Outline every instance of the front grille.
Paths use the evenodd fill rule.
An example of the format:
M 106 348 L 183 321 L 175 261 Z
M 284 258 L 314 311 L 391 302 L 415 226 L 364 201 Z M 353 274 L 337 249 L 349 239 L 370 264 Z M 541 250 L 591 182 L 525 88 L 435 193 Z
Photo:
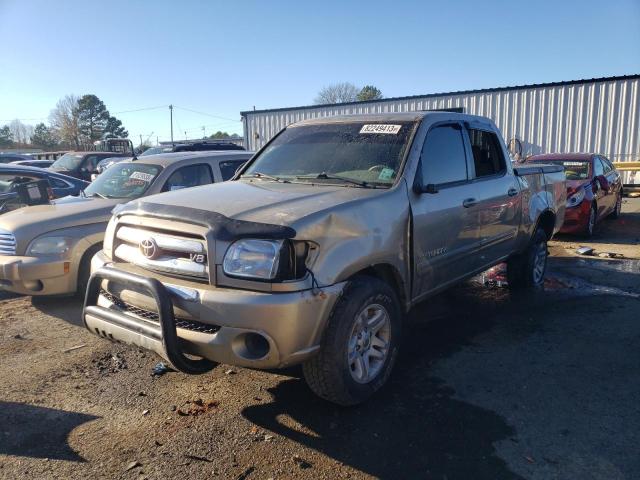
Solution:
M 14 235 L 8 231 L 0 230 L 0 255 L 16 255 L 16 240 Z
M 110 293 L 103 289 L 101 289 L 100 294 L 120 310 L 134 315 L 157 324 L 159 324 L 159 314 L 155 312 L 137 307 L 124 301 L 118 297 Z M 211 334 L 215 333 L 220 330 L 219 326 L 207 324 L 185 319 L 175 318 L 176 327 L 197 332 Z
M 209 280 L 206 241 L 202 238 L 192 236 L 188 237 L 183 233 L 178 232 L 158 231 L 137 227 L 122 225 L 116 232 L 116 245 L 113 253 L 119 259 L 146 269 L 172 275 L 192 278 L 205 281 Z

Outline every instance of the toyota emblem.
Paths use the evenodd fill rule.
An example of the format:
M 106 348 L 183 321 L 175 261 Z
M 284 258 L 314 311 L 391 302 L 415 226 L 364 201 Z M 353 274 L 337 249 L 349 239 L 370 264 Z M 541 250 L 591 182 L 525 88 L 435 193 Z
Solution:
M 148 238 L 143 240 L 139 244 L 139 249 L 142 254 L 148 259 L 152 259 L 156 258 L 159 254 L 159 249 L 157 244 L 153 238 Z

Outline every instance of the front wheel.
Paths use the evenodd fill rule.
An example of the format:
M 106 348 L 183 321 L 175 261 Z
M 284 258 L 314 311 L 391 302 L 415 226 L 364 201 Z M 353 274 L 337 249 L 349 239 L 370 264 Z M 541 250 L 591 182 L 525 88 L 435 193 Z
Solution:
M 613 211 L 610 215 L 610 218 L 615 219 L 619 218 L 621 213 L 622 199 L 622 192 L 620 192 L 617 197 L 615 206 Z
M 310 388 L 319 396 L 334 403 L 345 406 L 363 403 L 385 384 L 391 372 L 397 356 L 401 329 L 401 309 L 396 295 L 389 285 L 374 277 L 358 276 L 348 283 L 343 294 L 334 307 L 327 325 L 318 355 L 303 364 L 304 377 Z
M 513 289 L 536 287 L 543 284 L 546 271 L 548 254 L 547 249 L 547 234 L 541 229 L 537 229 L 526 251 L 510 258 L 507 264 L 507 275 L 509 287 Z

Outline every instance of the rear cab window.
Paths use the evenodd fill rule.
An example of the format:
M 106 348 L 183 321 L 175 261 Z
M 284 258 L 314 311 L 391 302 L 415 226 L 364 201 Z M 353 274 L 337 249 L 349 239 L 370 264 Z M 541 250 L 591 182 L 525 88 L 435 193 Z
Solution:
M 470 128 L 467 130 L 470 143 L 475 173 L 475 178 L 481 178 L 504 174 L 507 169 L 505 158 L 497 135 L 493 132 L 479 129 Z

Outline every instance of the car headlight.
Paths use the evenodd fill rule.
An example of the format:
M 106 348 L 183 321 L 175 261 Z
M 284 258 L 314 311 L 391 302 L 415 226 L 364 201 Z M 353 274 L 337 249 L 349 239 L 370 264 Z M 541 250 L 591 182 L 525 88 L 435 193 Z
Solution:
M 230 246 L 225 255 L 223 263 L 223 269 L 226 275 L 263 280 L 272 280 L 276 278 L 279 268 L 281 251 L 283 246 L 283 240 L 273 240 L 243 239 L 237 241 Z
M 585 196 L 585 188 L 581 188 L 573 194 L 567 198 L 566 203 L 566 207 L 571 208 L 569 207 L 574 207 L 580 204 L 583 200 Z
M 73 241 L 71 238 L 59 236 L 50 236 L 48 237 L 42 237 L 38 238 L 32 242 L 27 250 L 27 255 L 58 254 L 62 254 L 68 252 L 72 245 Z

